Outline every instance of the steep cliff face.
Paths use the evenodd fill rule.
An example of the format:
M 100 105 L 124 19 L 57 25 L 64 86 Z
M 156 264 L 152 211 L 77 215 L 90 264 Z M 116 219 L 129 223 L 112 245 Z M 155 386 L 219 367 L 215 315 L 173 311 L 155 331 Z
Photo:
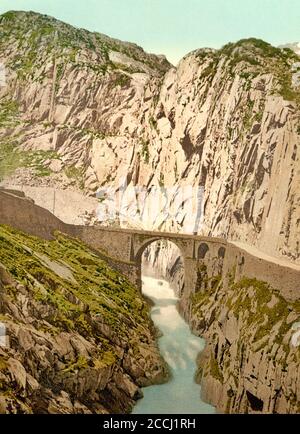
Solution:
M 168 376 L 168 370 L 159 353 L 155 340 L 155 333 L 145 302 L 132 285 L 121 275 L 112 269 L 82 243 L 58 234 L 55 241 L 45 241 L 2 226 L 0 230 L 0 314 L 1 330 L 0 353 L 0 413 L 128 413 L 137 399 L 141 397 L 140 387 L 164 381 Z
M 128 165 L 133 157 L 134 145 L 137 141 L 136 128 L 139 124 L 145 85 L 152 80 L 155 87 L 170 66 L 164 57 L 147 54 L 136 45 L 115 40 L 103 35 L 77 29 L 51 18 L 34 13 L 10 12 L 1 16 L 0 31 L 1 35 L 0 62 L 5 66 L 5 79 L 0 88 L 1 110 L 0 128 L 1 142 L 0 179 L 13 175 L 8 182 L 21 186 L 36 186 L 44 191 L 28 191 L 39 203 L 41 196 L 48 196 L 47 208 L 54 210 L 53 188 L 62 198 L 62 202 L 68 197 L 67 190 L 75 194 L 81 194 L 81 202 L 86 203 L 83 193 L 94 193 L 102 184 L 106 185 L 114 179 L 117 168 L 121 167 L 122 173 L 127 175 Z M 65 216 L 65 220 L 71 221 L 73 212 L 63 212 L 64 205 L 55 210 Z M 97 200 L 87 209 L 90 215 L 96 208 Z M 78 214 L 78 210 L 75 206 L 73 213 Z
M 0 171 L 7 184 L 31 185 L 83 191 L 91 195 L 100 187 L 109 185 L 116 189 L 125 178 L 128 185 L 158 186 L 188 185 L 204 187 L 203 218 L 199 233 L 236 239 L 252 244 L 269 253 L 283 255 L 293 260 L 299 260 L 299 124 L 299 57 L 289 49 L 278 49 L 256 39 L 243 40 L 217 51 L 204 49 L 188 54 L 175 69 L 163 58 L 147 54 L 137 46 L 113 40 L 105 36 L 76 29 L 50 18 L 31 13 L 7 13 L 1 17 L 0 29 L 1 35 L 0 60 L 6 67 L 6 86 L 1 88 L 1 163 Z M 172 221 L 163 224 L 155 218 L 143 222 L 144 227 L 182 230 L 189 211 L 184 206 Z M 16 147 L 23 150 L 16 154 Z M 133 199 L 129 206 L 136 206 Z
M 199 290 L 188 299 L 181 299 L 180 309 L 195 333 L 205 337 L 207 344 L 198 361 L 197 380 L 202 383 L 203 398 L 217 407 L 221 412 L 236 413 L 300 413 L 300 368 L 299 348 L 300 325 L 299 321 L 300 309 L 299 301 L 289 303 L 275 290 L 266 284 L 255 279 L 243 278 L 235 284 L 230 275 L 228 279 L 220 279 L 220 276 L 207 274 L 206 266 L 199 267 Z

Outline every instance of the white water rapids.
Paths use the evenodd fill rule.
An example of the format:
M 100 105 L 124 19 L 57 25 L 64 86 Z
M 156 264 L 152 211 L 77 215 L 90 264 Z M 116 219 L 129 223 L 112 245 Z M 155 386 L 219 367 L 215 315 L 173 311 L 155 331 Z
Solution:
M 151 299 L 154 303 L 151 312 L 152 319 L 163 335 L 158 341 L 160 350 L 162 356 L 168 364 L 172 375 L 169 382 L 161 385 L 156 385 L 143 388 L 144 397 L 138 402 L 133 411 L 133 414 L 197 414 L 214 413 L 215 409 L 210 405 L 203 402 L 200 397 L 200 386 L 196 384 L 194 378 L 196 370 L 196 358 L 198 354 L 204 347 L 204 340 L 192 334 L 187 324 L 177 311 L 176 306 L 178 299 L 166 281 L 150 277 L 143 276 L 143 293 Z

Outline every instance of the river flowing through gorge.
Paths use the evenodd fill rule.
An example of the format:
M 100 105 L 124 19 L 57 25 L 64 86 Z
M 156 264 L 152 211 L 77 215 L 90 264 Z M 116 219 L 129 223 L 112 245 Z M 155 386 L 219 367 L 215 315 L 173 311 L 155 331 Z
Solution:
M 200 351 L 204 349 L 205 340 L 192 334 L 188 325 L 180 315 L 177 310 L 177 306 L 178 299 L 167 281 L 151 277 L 143 276 L 143 294 L 151 299 L 154 304 L 151 310 L 151 316 L 155 325 L 159 329 L 162 334 L 158 341 L 161 354 L 169 366 L 171 375 L 170 379 L 167 383 L 143 388 L 144 397 L 137 403 L 132 414 L 196 414 L 215 413 L 215 408 L 201 400 L 200 393 L 200 386 L 196 383 L 194 378 L 196 370 L 196 358 Z

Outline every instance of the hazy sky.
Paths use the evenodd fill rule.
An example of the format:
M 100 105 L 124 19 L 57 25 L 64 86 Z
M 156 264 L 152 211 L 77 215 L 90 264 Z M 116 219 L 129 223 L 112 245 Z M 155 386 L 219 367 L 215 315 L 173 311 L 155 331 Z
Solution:
M 275 45 L 283 43 L 300 41 L 300 0 L 0 0 L 0 14 L 9 10 L 31 10 L 48 14 L 74 25 L 103 33 L 120 39 L 138 43 L 147 51 L 158 54 L 165 53 L 171 62 L 175 63 L 188 52 L 199 47 L 208 46 L 217 48 L 228 42 L 251 36 L 261 38 Z

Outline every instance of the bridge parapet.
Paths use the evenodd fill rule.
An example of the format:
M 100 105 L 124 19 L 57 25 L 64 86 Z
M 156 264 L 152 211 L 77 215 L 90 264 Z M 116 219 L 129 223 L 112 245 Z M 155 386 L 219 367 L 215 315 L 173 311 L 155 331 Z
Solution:
M 68 225 L 68 233 L 82 240 L 90 246 L 115 259 L 126 262 L 132 262 L 131 246 L 132 242 L 132 234 L 122 231 L 116 230 L 113 228 L 109 228 L 97 226 L 84 226 Z

